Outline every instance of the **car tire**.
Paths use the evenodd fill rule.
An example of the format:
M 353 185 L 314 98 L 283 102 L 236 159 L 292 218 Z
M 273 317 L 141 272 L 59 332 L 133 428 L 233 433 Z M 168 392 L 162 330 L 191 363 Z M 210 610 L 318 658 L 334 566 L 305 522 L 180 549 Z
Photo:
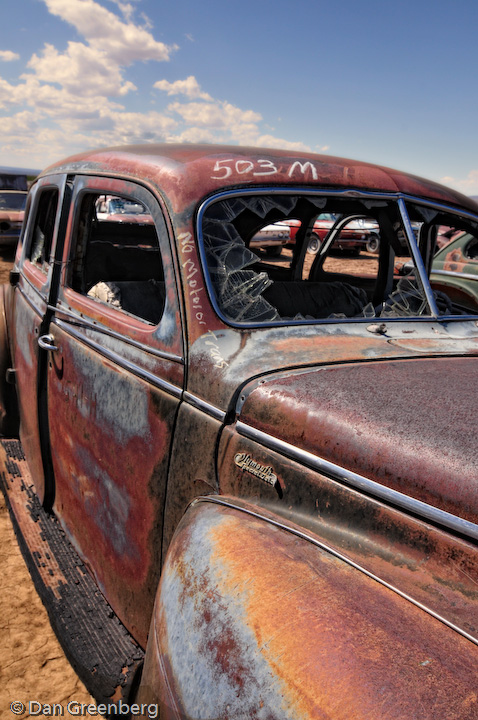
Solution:
M 319 250 L 320 246 L 320 239 L 319 237 L 316 233 L 312 233 L 309 238 L 307 246 L 307 253 L 314 255 L 316 255 Z
M 277 246 L 273 246 L 269 247 L 266 248 L 266 254 L 272 257 L 279 257 L 281 254 L 282 250 L 282 246 L 278 245 Z
M 373 253 L 377 253 L 379 251 L 380 243 L 380 239 L 378 235 L 374 234 L 371 234 L 366 244 L 366 248 L 367 252 Z

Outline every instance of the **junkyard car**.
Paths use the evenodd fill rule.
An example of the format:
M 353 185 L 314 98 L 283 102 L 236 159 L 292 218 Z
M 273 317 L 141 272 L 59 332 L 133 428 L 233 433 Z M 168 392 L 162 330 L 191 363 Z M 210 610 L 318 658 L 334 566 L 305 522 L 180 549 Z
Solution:
M 437 252 L 433 260 L 430 277 L 433 288 L 445 292 L 463 312 L 469 311 L 476 312 L 478 305 L 478 235 L 462 232 L 452 239 Z
M 45 170 L 32 187 L 10 284 L 2 288 L 2 428 L 3 486 L 30 570 L 69 658 L 98 701 L 118 704 L 148 718 L 159 703 L 162 718 L 386 720 L 469 720 L 478 718 L 478 457 L 475 394 L 478 377 L 478 305 L 466 308 L 429 284 L 438 227 L 448 225 L 477 236 L 478 205 L 454 191 L 419 178 L 369 164 L 318 155 L 236 147 L 149 145 L 93 151 L 65 160 Z M 317 217 L 325 211 L 342 218 L 370 217 L 380 229 L 379 255 L 351 268 L 330 255 L 333 237 L 322 243 L 315 257 L 305 251 Z M 254 253 L 247 245 L 259 228 L 293 219 L 301 221 L 293 249 L 280 263 Z M 141 207 L 151 222 L 120 222 L 97 215 L 104 196 Z M 413 272 L 400 277 L 394 264 L 406 245 Z
M 0 245 L 16 245 L 18 242 L 22 225 L 27 195 L 27 191 L 9 190 L 0 190 Z
M 378 226 L 376 222 L 370 220 L 366 217 L 351 217 L 347 215 L 344 219 L 330 213 L 321 213 L 315 221 L 312 229 L 308 236 L 307 253 L 316 254 L 320 246 L 329 236 L 333 235 L 333 251 L 345 251 L 349 253 L 357 254 L 363 249 L 374 253 L 378 251 L 380 239 Z M 295 237 L 301 225 L 300 220 L 286 220 L 291 228 L 291 243 L 295 243 Z
M 245 238 L 245 242 L 250 249 L 263 250 L 268 254 L 274 256 L 279 256 L 284 248 L 290 241 L 291 229 L 286 223 L 274 223 L 276 224 L 267 225 L 256 232 L 248 242 Z

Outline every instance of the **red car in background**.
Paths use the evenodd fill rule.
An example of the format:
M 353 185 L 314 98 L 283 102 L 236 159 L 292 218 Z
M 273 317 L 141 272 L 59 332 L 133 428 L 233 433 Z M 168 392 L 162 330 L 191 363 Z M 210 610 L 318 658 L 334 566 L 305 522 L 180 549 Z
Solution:
M 0 245 L 16 245 L 19 239 L 24 216 L 25 207 L 27 196 L 27 191 L 13 190 L 0 190 Z
M 341 218 L 331 213 L 321 213 L 314 223 L 307 245 L 307 252 L 313 254 L 317 253 L 321 245 L 332 230 L 336 230 L 334 242 L 334 250 L 349 252 L 353 254 L 358 254 L 362 248 L 374 253 L 378 252 L 380 240 L 379 229 L 376 221 L 368 218 L 360 217 L 352 219 L 347 218 L 341 228 Z M 300 220 L 288 220 L 287 223 L 291 229 L 290 243 L 294 245 L 296 235 L 301 225 Z

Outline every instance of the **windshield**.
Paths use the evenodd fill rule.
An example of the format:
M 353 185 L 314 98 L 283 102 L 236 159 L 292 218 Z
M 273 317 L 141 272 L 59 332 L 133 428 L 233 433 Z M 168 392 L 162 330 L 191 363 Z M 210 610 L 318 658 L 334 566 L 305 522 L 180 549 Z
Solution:
M 201 214 L 200 235 L 213 303 L 218 313 L 229 323 L 254 325 L 261 324 L 380 318 L 391 319 L 478 315 L 478 274 L 467 282 L 477 287 L 468 292 L 466 304 L 438 276 L 434 257 L 440 250 L 440 234 L 455 228 L 465 230 L 474 237 L 478 236 L 478 219 L 415 203 L 399 203 L 396 198 L 377 196 L 320 195 L 315 193 L 283 195 L 272 192 L 268 194 L 235 194 L 208 202 Z M 475 273 L 475 265 L 467 263 L 468 274 Z M 284 227 L 289 228 L 288 235 L 284 240 Z
M 27 193 L 5 192 L 0 192 L 0 210 L 9 210 L 20 211 L 25 209 Z

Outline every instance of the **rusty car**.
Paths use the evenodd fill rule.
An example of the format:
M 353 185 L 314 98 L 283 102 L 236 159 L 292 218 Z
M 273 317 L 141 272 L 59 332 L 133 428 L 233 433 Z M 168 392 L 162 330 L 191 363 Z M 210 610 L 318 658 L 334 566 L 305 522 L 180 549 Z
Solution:
M 348 215 L 344 219 L 331 213 L 321 213 L 315 221 L 312 229 L 308 237 L 307 252 L 316 255 L 322 243 L 328 239 L 329 235 L 333 235 L 333 252 L 346 252 L 353 255 L 359 254 L 362 249 L 374 253 L 378 252 L 380 239 L 378 223 L 365 217 L 352 217 Z M 291 229 L 291 235 L 289 244 L 294 244 L 296 235 L 301 225 L 301 220 L 297 219 L 286 220 Z
M 478 378 L 478 299 L 457 303 L 431 273 L 439 228 L 448 226 L 478 238 L 478 204 L 453 190 L 416 176 L 359 161 L 293 151 L 228 146 L 151 144 L 93 150 L 59 161 L 42 172 L 29 191 L 25 220 L 8 284 L 1 286 L 0 393 L 2 487 L 26 562 L 68 658 L 97 701 L 148 718 L 148 708 L 159 707 L 161 719 L 296 720 L 475 720 L 478 716 L 478 456 L 475 390 Z M 306 251 L 317 218 L 325 212 L 346 220 L 365 216 L 379 228 L 379 253 L 351 266 L 332 256 L 333 237 L 326 238 L 314 256 Z M 294 246 L 279 259 L 254 252 L 250 241 L 262 227 L 299 219 Z M 144 222 L 115 219 L 101 204 L 107 198 L 137 209 Z M 401 276 L 395 264 L 406 248 L 412 272 Z
M 19 239 L 24 216 L 24 212 L 27 196 L 27 191 L 0 190 L 0 245 L 16 245 Z

